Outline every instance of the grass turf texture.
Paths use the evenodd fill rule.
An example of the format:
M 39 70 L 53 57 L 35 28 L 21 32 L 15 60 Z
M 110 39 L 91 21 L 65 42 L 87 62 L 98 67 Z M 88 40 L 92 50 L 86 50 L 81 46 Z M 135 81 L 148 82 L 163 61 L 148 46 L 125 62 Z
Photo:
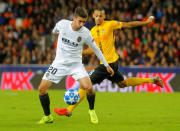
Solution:
M 38 91 L 0 91 L 0 131 L 65 131 L 128 131 L 180 131 L 180 106 L 179 102 L 180 98 L 180 93 L 167 94 L 145 93 L 104 93 L 96 92 L 96 112 L 99 118 L 99 125 L 94 125 L 90 123 L 90 119 L 88 113 L 88 105 L 85 99 L 75 110 L 72 117 L 68 118 L 63 116 L 59 116 L 54 113 L 53 110 L 54 107 L 67 107 L 63 100 L 63 96 L 64 90 L 49 90 L 49 94 L 51 101 L 51 111 L 55 119 L 54 124 L 39 125 L 35 124 L 41 119 L 42 115 L 43 115 L 38 96 Z

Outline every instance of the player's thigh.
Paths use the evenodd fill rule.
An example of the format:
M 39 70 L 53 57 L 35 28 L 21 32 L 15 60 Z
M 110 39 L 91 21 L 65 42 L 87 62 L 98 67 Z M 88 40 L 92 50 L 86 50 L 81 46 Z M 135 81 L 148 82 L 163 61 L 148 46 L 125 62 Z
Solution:
M 114 75 L 111 77 L 110 75 L 108 78 L 110 81 L 115 82 L 120 82 L 124 80 L 124 78 L 122 74 L 121 74 L 119 70 L 115 71 Z
M 106 69 L 106 68 L 101 65 L 99 66 L 94 70 L 93 70 L 89 73 L 89 77 L 90 77 L 92 83 L 94 84 L 101 83 L 109 74 Z
M 80 82 L 80 84 L 81 88 L 86 89 L 92 88 L 92 84 L 89 78 L 89 76 L 83 65 L 84 64 L 78 63 L 80 64 L 75 64 L 71 70 L 70 73 L 71 71 L 71 76 L 76 80 Z
M 41 89 L 46 89 L 50 88 L 53 83 L 53 82 L 46 80 L 42 79 L 40 84 L 38 88 Z
M 39 93 L 40 95 L 44 95 L 48 93 L 48 89 L 50 88 L 53 83 L 53 82 L 46 80 L 42 79 L 42 80 L 38 88 Z
M 76 63 L 78 64 L 74 64 L 69 71 L 70 72 L 69 75 L 70 75 L 76 80 L 78 80 L 85 77 L 89 77 L 87 72 L 84 67 L 82 63 Z
M 80 87 L 86 90 L 91 90 L 92 88 L 92 84 L 88 76 L 78 79 L 79 83 L 80 83 Z

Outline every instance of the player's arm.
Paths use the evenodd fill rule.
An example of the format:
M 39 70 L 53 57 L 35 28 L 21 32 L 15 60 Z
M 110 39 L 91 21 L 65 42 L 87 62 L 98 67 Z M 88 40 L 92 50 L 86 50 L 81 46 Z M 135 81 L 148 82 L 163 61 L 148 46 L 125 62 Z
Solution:
M 112 77 L 114 75 L 114 71 L 113 70 L 109 65 L 103 55 L 99 48 L 98 48 L 91 35 L 90 34 L 91 38 L 91 43 L 89 40 L 86 44 L 91 47 L 94 52 L 99 59 L 100 60 L 101 60 L 106 67 L 107 71 L 111 74 Z
M 53 41 L 56 41 L 58 37 L 59 33 L 58 26 L 58 22 L 53 29 L 52 31 L 52 35 L 51 36 L 53 37 L 51 37 Z
M 53 31 L 54 29 L 52 30 L 52 34 L 51 37 L 52 41 L 57 41 L 59 33 L 60 32 L 57 32 Z
M 154 18 L 155 17 L 151 16 L 145 21 L 138 21 L 126 22 L 122 22 L 122 28 L 130 28 L 140 26 L 146 25 L 150 23 L 152 23 L 152 22 Z
M 83 50 L 82 54 L 85 55 L 89 55 L 94 54 L 94 52 L 90 46 L 89 46 Z M 91 33 L 92 34 L 92 30 L 90 31 Z M 91 36 L 92 36 L 93 35 L 91 35 Z
M 53 29 L 52 32 L 53 37 L 54 36 L 58 36 L 59 35 L 59 31 Z
M 82 54 L 85 55 L 95 54 L 94 53 L 93 51 L 92 48 L 88 47 L 88 48 L 83 50 Z
M 56 41 L 58 37 L 59 33 L 60 32 L 55 32 L 54 34 L 53 31 L 51 36 L 53 37 L 51 37 L 53 41 Z
M 62 20 L 60 20 L 60 21 L 56 23 L 55 27 L 53 28 L 52 33 L 54 35 L 59 35 L 59 34 L 61 27 L 63 24 Z
M 56 22 L 56 24 L 52 31 L 52 35 L 51 36 L 53 37 L 51 37 L 53 41 L 56 41 L 58 37 L 60 28 L 61 28 L 61 24 L 62 24 L 60 20 L 57 24 Z
M 53 35 L 58 35 L 59 34 L 58 23 L 57 23 L 53 29 L 52 32 Z

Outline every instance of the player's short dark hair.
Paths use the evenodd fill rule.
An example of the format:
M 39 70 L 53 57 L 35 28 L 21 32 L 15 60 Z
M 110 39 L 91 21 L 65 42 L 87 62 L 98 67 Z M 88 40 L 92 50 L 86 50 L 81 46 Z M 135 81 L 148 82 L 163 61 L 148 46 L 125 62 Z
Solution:
M 87 10 L 85 8 L 81 7 L 77 7 L 75 10 L 74 16 L 77 17 L 87 18 L 88 16 Z
M 101 12 L 105 13 L 105 9 L 101 7 L 98 7 L 94 9 L 94 11 L 98 10 L 96 11 L 103 11 Z

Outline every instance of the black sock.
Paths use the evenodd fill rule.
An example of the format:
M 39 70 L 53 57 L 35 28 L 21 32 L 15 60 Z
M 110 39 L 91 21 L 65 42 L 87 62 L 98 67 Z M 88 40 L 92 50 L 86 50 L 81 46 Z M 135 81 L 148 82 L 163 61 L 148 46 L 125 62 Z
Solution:
M 48 93 L 44 95 L 39 95 L 39 98 L 44 111 L 44 113 L 46 116 L 50 115 L 50 101 Z
M 95 98 L 95 94 L 91 95 L 87 94 L 87 98 L 89 105 L 89 109 L 92 110 L 94 109 Z

